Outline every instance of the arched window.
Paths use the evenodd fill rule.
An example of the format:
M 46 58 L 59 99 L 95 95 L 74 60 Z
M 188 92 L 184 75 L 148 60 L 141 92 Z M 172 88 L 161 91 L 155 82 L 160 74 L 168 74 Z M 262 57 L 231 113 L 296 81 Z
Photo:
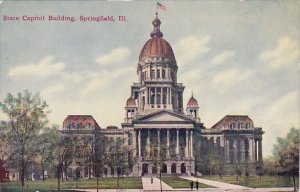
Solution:
M 162 165 L 161 172 L 162 173 L 167 173 L 167 166 L 164 162 Z
M 181 173 L 184 174 L 186 173 L 186 168 L 185 163 L 182 163 L 181 166 Z
M 160 70 L 158 68 L 157 73 L 157 78 L 160 78 Z
M 176 163 L 172 163 L 171 168 L 171 173 L 176 173 Z
M 162 73 L 162 77 L 164 80 L 165 76 L 165 70 L 163 68 Z

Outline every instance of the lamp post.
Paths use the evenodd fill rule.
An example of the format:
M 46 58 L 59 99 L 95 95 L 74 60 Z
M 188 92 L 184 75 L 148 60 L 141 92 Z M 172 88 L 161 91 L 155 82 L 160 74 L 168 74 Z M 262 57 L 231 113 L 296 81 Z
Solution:
M 160 191 L 162 192 L 162 187 L 161 174 L 162 168 L 160 166 Z

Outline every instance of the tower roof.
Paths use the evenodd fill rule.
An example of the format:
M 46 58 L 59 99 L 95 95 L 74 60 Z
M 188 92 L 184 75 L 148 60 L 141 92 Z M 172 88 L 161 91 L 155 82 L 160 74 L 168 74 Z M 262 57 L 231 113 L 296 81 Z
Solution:
M 172 48 L 168 42 L 163 38 L 163 34 L 160 30 L 160 26 L 161 22 L 156 16 L 152 23 L 154 28 L 150 35 L 151 37 L 152 38 L 148 40 L 143 47 L 140 53 L 139 58 L 141 60 L 146 58 L 157 57 L 168 58 L 174 61 L 173 63 L 176 65 L 177 65 L 175 59 L 175 57 Z
M 187 107 L 200 107 L 198 105 L 198 101 L 192 96 L 194 95 L 192 95 L 187 104 Z
M 134 98 L 130 97 L 129 97 L 126 102 L 126 107 L 136 107 L 136 104 Z

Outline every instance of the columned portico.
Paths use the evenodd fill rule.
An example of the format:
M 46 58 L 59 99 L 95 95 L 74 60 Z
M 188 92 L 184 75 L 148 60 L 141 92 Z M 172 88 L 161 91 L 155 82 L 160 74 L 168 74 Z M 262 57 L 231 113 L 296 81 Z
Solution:
M 171 134 L 171 129 L 169 128 L 155 128 L 151 129 L 136 129 L 137 140 L 137 144 L 136 145 L 137 147 L 136 151 L 138 151 L 137 155 L 138 157 L 149 158 L 154 146 L 157 150 L 157 154 L 159 155 L 162 149 L 160 148 L 164 147 L 166 150 L 166 156 L 167 158 L 171 158 L 171 154 L 170 152 L 172 148 L 171 149 L 170 141 L 172 137 L 175 138 L 175 150 L 176 156 L 181 156 L 181 158 L 193 158 L 193 131 L 188 129 L 183 129 L 185 128 L 180 129 L 178 128 L 175 132 Z M 146 138 L 142 138 L 142 135 L 146 135 Z M 161 137 L 166 137 L 162 141 Z M 181 149 L 180 150 L 180 146 L 185 146 Z M 142 152 L 142 150 L 143 149 L 146 151 Z M 181 152 L 179 151 L 184 150 Z

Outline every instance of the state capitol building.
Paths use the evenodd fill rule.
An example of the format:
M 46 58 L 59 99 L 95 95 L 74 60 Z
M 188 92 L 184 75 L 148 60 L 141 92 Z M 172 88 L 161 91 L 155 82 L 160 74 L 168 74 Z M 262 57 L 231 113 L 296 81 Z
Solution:
M 101 128 L 91 115 L 70 115 L 64 120 L 62 132 L 65 137 L 79 140 L 85 137 L 89 137 L 91 142 L 97 141 L 90 145 L 96 148 L 103 143 L 123 141 L 120 148 L 126 146 L 127 150 L 126 156 L 131 161 L 127 165 L 127 170 L 121 173 L 131 176 L 153 175 L 158 173 L 185 175 L 206 174 L 211 171 L 208 167 L 209 158 L 218 159 L 221 165 L 218 169 L 224 174 L 235 174 L 237 166 L 242 174 L 256 175 L 262 166 L 262 128 L 255 127 L 251 118 L 246 115 L 227 115 L 210 128 L 204 127 L 199 114 L 199 106 L 196 98 L 192 95 L 184 109 L 183 102 L 183 94 L 185 86 L 177 81 L 178 66 L 171 45 L 163 38 L 163 34 L 160 29 L 161 22 L 157 17 L 152 21 L 153 29 L 150 35 L 151 37 L 142 48 L 138 59 L 137 68 L 138 82 L 131 84 L 131 95 L 125 103 L 125 116 L 120 128 L 113 126 Z M 71 169 L 76 170 L 83 178 L 94 172 L 86 165 L 77 165 L 73 162 Z M 116 167 L 107 163 L 103 170 L 103 176 L 109 177 L 116 176 L 118 171 Z M 218 171 L 213 174 L 220 174 Z

